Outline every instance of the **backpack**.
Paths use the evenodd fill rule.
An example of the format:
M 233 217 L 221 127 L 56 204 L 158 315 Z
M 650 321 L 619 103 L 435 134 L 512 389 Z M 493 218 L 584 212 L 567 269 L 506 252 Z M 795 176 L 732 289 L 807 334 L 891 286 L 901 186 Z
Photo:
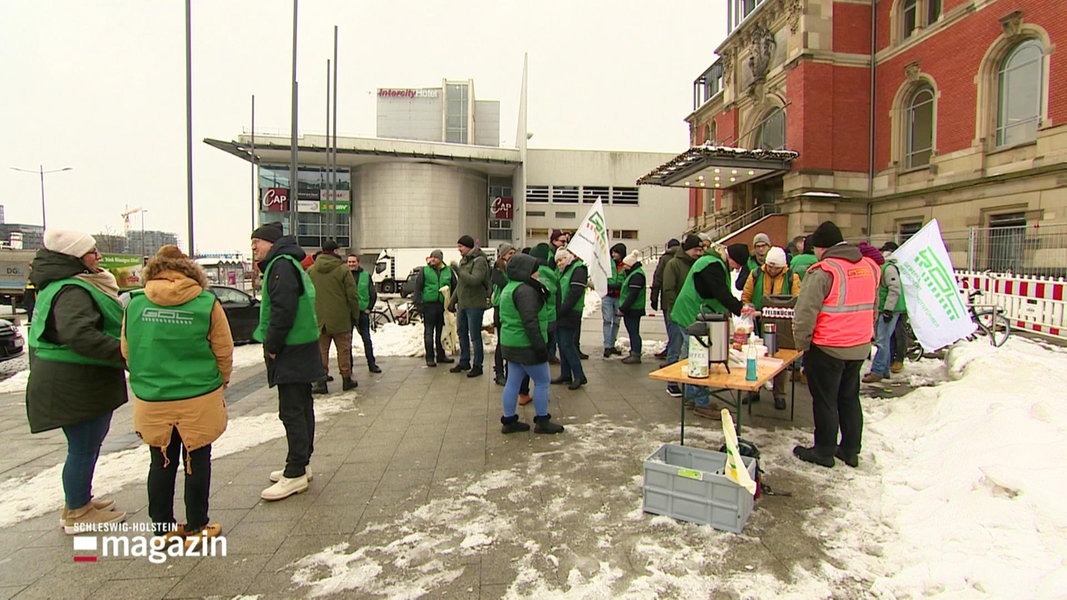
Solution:
M 763 492 L 762 474 L 762 470 L 759 465 L 760 451 L 755 443 L 739 437 L 738 442 L 738 450 L 741 455 L 753 458 L 756 462 L 756 467 L 754 479 L 757 485 L 754 499 L 758 500 Z M 725 443 L 720 447 L 719 452 L 726 453 L 727 449 Z

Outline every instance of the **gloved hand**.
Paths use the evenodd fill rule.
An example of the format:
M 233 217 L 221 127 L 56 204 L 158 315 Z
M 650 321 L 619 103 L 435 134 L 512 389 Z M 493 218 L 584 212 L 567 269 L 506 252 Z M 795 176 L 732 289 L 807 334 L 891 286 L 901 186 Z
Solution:
M 886 323 L 888 323 L 892 320 L 893 314 L 891 311 L 882 311 L 881 315 L 881 319 Z
M 548 362 L 549 356 L 547 346 L 541 346 L 533 349 L 535 361 L 538 363 Z
M 650 302 L 652 310 L 659 310 L 659 304 L 658 299 L 654 298 L 650 301 Z

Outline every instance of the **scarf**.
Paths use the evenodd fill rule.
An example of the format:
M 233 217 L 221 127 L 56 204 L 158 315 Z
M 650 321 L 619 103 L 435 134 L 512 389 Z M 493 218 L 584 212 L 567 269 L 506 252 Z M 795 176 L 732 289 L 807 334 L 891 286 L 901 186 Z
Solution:
M 106 295 L 118 302 L 119 287 L 115 278 L 111 272 L 104 270 L 91 273 L 79 273 L 74 277 L 85 282 L 91 285 Z

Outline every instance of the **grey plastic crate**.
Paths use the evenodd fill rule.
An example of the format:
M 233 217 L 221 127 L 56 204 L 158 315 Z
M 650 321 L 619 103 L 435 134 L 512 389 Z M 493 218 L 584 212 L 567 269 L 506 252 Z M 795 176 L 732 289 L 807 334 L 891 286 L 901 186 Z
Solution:
M 752 511 L 754 498 L 748 491 L 725 476 L 726 453 L 670 444 L 665 444 L 644 460 L 644 471 L 643 512 L 665 515 L 682 520 L 710 525 L 717 529 L 740 533 Z M 753 480 L 756 475 L 756 459 L 742 456 L 744 464 Z

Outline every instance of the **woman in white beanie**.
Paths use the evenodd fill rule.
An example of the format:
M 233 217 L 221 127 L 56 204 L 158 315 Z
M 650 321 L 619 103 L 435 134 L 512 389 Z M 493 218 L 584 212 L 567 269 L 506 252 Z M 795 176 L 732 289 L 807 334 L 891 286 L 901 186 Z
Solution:
M 620 274 L 623 278 L 618 310 L 621 315 L 629 337 L 630 345 L 629 355 L 621 361 L 625 364 L 641 364 L 642 341 L 640 333 L 640 322 L 645 313 L 645 309 L 647 294 L 647 281 L 643 270 L 639 251 L 633 250 L 622 259 Z
M 115 510 L 114 502 L 92 499 L 92 479 L 102 443 L 109 429 L 113 411 L 127 401 L 127 391 L 119 338 L 123 308 L 118 299 L 118 285 L 113 275 L 99 267 L 100 256 L 93 236 L 76 231 L 50 230 L 44 234 L 44 248 L 38 251 L 32 263 L 31 279 L 38 290 L 38 298 L 28 337 L 30 372 L 26 393 L 27 414 L 32 434 L 62 428 L 67 439 L 68 451 L 62 474 L 65 502 L 61 517 L 65 531 L 70 535 L 102 524 L 125 521 L 126 513 Z

